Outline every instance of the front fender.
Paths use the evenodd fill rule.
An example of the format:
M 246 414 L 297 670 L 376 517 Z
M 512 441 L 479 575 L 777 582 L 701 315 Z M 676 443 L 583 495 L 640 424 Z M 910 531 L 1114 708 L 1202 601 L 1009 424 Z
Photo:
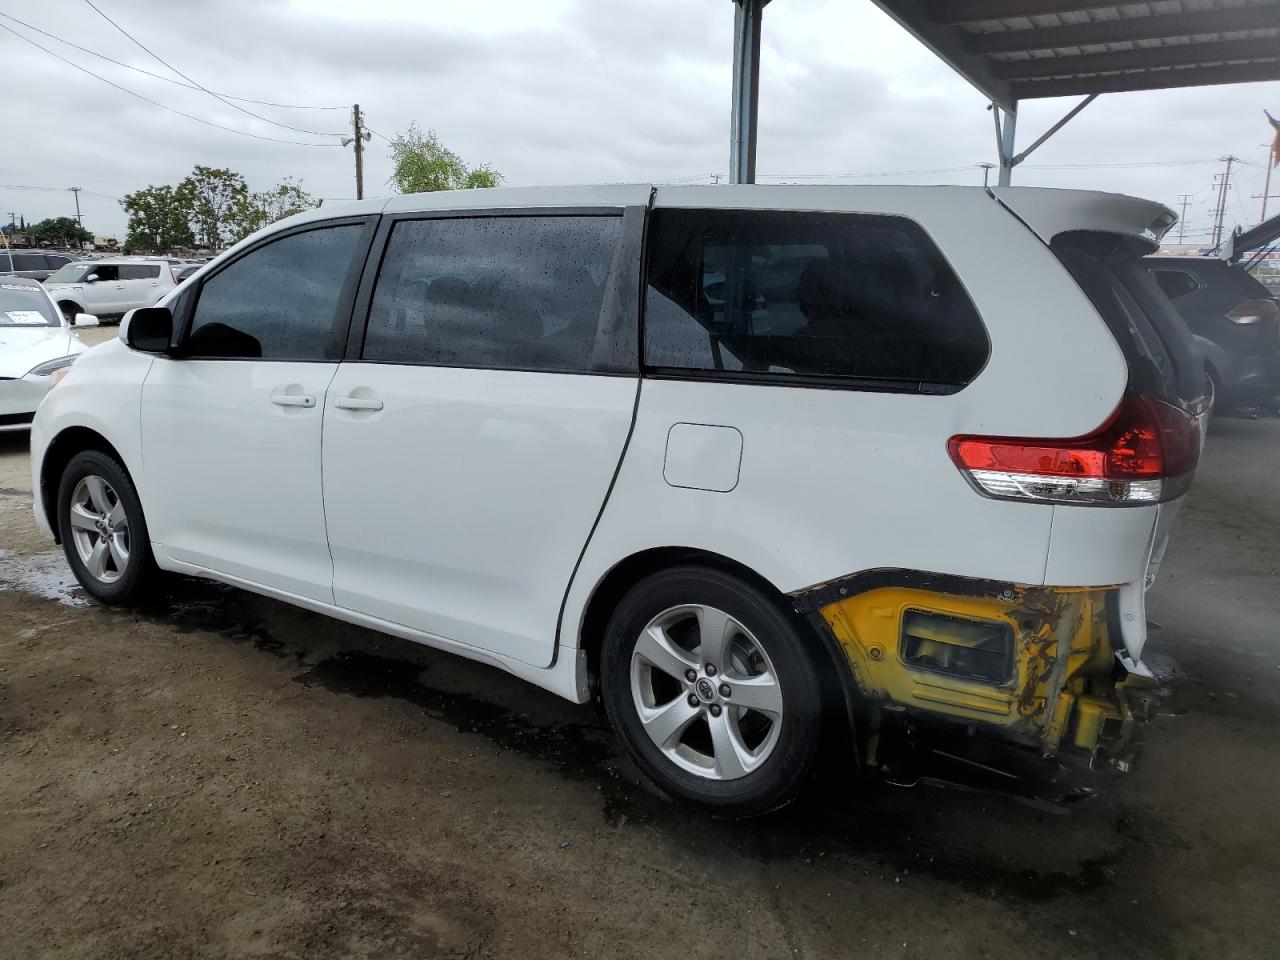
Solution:
M 77 443 L 85 443 L 94 433 L 114 449 L 145 500 L 145 477 L 142 472 L 141 415 L 140 407 L 142 387 L 154 358 L 130 349 L 118 340 L 109 340 L 85 351 L 57 386 L 49 391 L 37 410 L 31 429 L 31 463 L 35 520 L 46 534 L 53 536 L 53 519 L 45 514 L 44 465 L 51 449 L 60 449 L 61 438 L 70 437 L 69 431 L 87 431 Z

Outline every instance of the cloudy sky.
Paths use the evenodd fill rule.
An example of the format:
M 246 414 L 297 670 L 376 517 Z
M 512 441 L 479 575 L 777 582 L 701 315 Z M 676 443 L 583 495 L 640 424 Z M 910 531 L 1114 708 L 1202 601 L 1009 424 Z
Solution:
M 490 162 L 512 184 L 679 180 L 702 183 L 727 172 L 732 21 L 730 0 L 210 0 L 195 5 L 147 0 L 94 0 L 99 8 L 163 59 L 209 90 L 240 98 L 341 109 L 285 109 L 242 103 L 243 108 L 292 127 L 327 135 L 349 129 L 350 103 L 360 102 L 372 131 L 389 138 L 415 120 L 473 163 Z M 166 106 L 235 130 L 322 146 L 277 143 L 216 129 L 134 98 L 0 29 L 0 47 L 8 78 L 0 180 L 0 219 L 18 211 L 29 221 L 75 212 L 69 185 L 80 185 L 86 227 L 123 238 L 126 219 L 115 198 L 149 184 L 176 183 L 197 163 L 236 169 L 258 190 L 290 174 L 318 197 L 354 197 L 353 156 L 332 137 L 290 131 L 239 112 L 211 96 L 108 63 L 61 40 L 177 80 L 81 0 L 46 0 L 38 3 L 0 3 L 0 11 L 58 39 L 0 17 L 1 24 L 110 81 Z M 845 178 L 852 182 L 981 183 L 978 162 L 995 160 L 991 120 L 979 95 L 866 0 L 776 0 L 765 15 L 758 167 L 761 179 Z M 1189 193 L 1188 240 L 1207 235 L 1219 158 L 1231 152 L 1246 161 L 1228 204 L 1229 221 L 1250 223 L 1258 218 L 1269 130 L 1261 110 L 1280 115 L 1280 83 L 1106 96 L 1093 104 L 1016 172 L 1016 183 L 1125 191 L 1174 204 Z M 1019 140 L 1027 144 L 1073 102 L 1047 99 L 1022 106 Z M 366 193 L 385 193 L 390 169 L 385 141 L 375 137 L 366 156 Z

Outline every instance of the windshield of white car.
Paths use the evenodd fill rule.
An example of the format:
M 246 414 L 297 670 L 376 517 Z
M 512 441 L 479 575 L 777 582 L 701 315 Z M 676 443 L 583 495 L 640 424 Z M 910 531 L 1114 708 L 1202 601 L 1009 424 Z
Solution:
M 50 283 L 80 283 L 92 268 L 92 264 L 76 263 L 71 263 L 65 265 L 50 275 L 45 282 Z
M 59 326 L 61 322 L 43 291 L 35 286 L 7 282 L 0 277 L 0 327 L 40 327 Z

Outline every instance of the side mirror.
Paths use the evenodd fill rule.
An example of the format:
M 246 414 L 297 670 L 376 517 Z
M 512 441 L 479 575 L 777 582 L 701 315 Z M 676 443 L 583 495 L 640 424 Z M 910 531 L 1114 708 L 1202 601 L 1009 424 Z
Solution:
M 85 283 L 94 283 L 99 281 L 99 276 L 95 273 L 90 273 L 84 280 Z
M 73 326 L 78 328 L 87 327 L 95 327 L 99 325 L 99 318 L 91 314 L 81 312 L 75 314 Z
M 168 354 L 173 333 L 174 319 L 169 307 L 147 307 L 133 309 L 122 319 L 122 337 L 128 346 L 137 351 L 160 354 Z

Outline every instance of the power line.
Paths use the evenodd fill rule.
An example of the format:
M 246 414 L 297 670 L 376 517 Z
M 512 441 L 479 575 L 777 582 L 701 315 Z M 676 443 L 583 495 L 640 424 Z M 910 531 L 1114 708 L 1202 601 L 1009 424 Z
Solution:
M 1046 170 L 1065 169 L 1127 168 L 1132 167 L 1177 166 L 1205 165 L 1220 162 L 1217 158 L 1198 160 L 1158 161 L 1106 162 L 1091 162 L 1056 164 L 1024 164 L 1023 167 Z
M 0 184 L 0 189 L 11 190 L 27 190 L 65 192 L 67 188 L 57 187 L 59 188 L 41 186 L 4 184 Z M 118 197 L 82 188 L 81 192 L 88 195 L 119 201 Z
M 1 11 L 0 16 L 36 33 L 117 66 L 190 90 L 202 90 L 199 86 L 183 82 L 110 57 L 67 40 Z M 217 94 L 222 98 L 283 109 L 346 110 L 347 106 L 328 106 L 287 104 L 241 97 L 225 94 Z
M 114 88 L 152 105 L 199 123 L 222 130 L 244 136 L 276 143 L 313 147 L 337 147 L 338 143 L 314 143 L 281 139 L 236 129 L 197 117 L 161 103 L 135 91 L 120 85 L 60 55 L 32 39 L 21 34 L 4 24 L 0 23 L 0 28 L 43 51 L 58 60 Z
M 295 132 L 316 136 L 342 136 L 338 133 L 315 131 L 282 123 L 249 110 L 206 88 L 152 51 L 120 26 L 90 0 L 83 0 L 86 4 L 129 40 L 168 69 L 201 90 L 228 106 L 258 120 Z
M 865 173 L 829 174 L 757 174 L 757 178 L 778 179 L 868 179 L 900 176 L 923 175 L 958 172 L 970 172 L 974 169 L 973 165 L 969 165 L 941 168 L 914 170 L 886 171 Z

